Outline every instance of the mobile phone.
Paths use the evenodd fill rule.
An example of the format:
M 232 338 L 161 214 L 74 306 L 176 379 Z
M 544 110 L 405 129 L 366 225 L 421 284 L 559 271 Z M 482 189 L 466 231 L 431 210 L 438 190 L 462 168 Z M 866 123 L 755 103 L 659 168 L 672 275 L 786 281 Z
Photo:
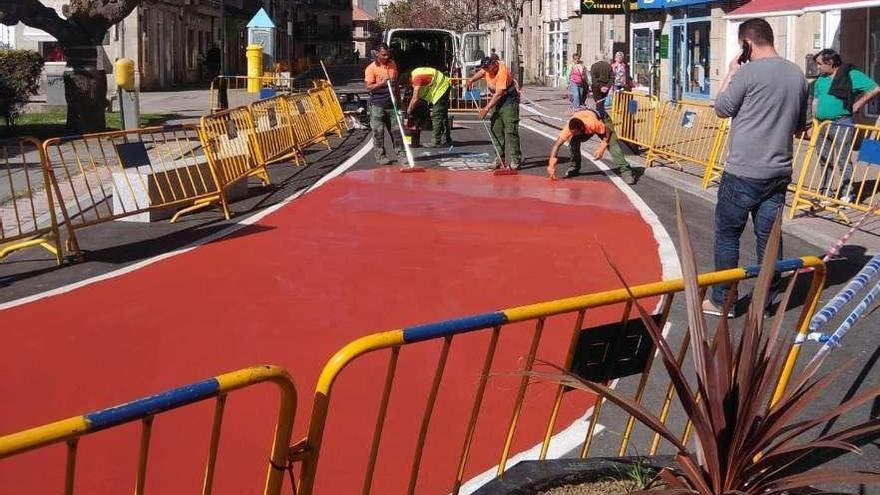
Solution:
M 751 57 L 751 45 L 743 40 L 741 48 L 741 54 L 738 59 L 738 63 L 741 65 L 749 61 Z

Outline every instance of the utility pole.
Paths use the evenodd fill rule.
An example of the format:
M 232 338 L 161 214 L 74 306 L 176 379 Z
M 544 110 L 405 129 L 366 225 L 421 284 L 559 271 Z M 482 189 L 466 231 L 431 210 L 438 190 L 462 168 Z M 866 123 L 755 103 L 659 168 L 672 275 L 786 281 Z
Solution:
M 476 30 L 479 31 L 480 29 L 480 0 L 476 0 Z

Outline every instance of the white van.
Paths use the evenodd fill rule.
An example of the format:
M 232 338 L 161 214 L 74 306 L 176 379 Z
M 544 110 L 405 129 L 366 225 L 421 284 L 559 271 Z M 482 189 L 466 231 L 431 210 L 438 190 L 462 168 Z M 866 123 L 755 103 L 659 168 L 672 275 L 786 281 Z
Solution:
M 410 72 L 415 68 L 427 66 L 432 67 L 454 77 L 469 77 L 474 74 L 481 59 L 489 54 L 489 32 L 468 32 L 460 34 L 450 30 L 440 29 L 400 28 L 384 31 L 383 40 L 390 48 L 392 57 L 398 67 L 401 82 L 408 81 Z

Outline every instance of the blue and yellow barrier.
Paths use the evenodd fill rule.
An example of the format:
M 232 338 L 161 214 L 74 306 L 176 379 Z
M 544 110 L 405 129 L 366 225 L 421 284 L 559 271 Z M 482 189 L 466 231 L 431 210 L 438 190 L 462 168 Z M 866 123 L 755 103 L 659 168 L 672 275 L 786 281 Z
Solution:
M 310 495 L 313 491 L 334 384 L 345 368 L 360 357 L 381 350 L 389 350 L 390 354 L 367 466 L 361 493 L 370 492 L 400 353 L 403 348 L 423 342 L 443 340 L 419 433 L 415 441 L 415 453 L 410 471 L 408 494 L 413 492 L 417 484 L 422 452 L 453 336 L 487 330 L 492 332 L 481 373 L 475 380 L 477 384 L 462 450 L 459 454 L 457 476 L 451 483 L 455 495 L 461 489 L 479 414 L 499 337 L 507 325 L 523 322 L 535 322 L 535 329 L 524 363 L 524 372 L 532 370 L 546 320 L 553 316 L 576 313 L 576 323 L 571 334 L 564 369 L 569 369 L 572 364 L 576 343 L 582 330 L 586 311 L 624 303 L 621 323 L 629 320 L 633 299 L 641 300 L 663 296 L 659 312 L 661 327 L 666 323 L 674 296 L 684 290 L 684 279 L 677 279 L 553 301 L 517 307 L 478 315 L 392 330 L 365 336 L 346 345 L 330 359 L 318 379 L 307 437 L 296 444 L 293 452 L 294 460 L 302 462 L 299 494 Z M 810 288 L 797 324 L 799 334 L 807 331 L 810 318 L 816 308 L 825 280 L 825 266 L 818 257 L 782 260 L 776 264 L 776 273 L 808 269 L 813 272 Z M 517 389 L 507 435 L 498 462 L 497 477 L 503 473 L 510 457 L 513 439 L 530 379 L 524 374 Z M 732 283 L 757 277 L 761 266 L 750 266 L 700 275 L 697 282 L 704 292 L 710 285 Z M 538 459 L 546 458 L 562 402 L 564 388 L 558 385 Z M 590 418 L 581 453 L 582 458 L 588 456 L 592 437 L 599 420 L 603 401 L 600 397 Z M 798 349 L 794 348 L 781 374 L 778 390 L 784 389 L 793 369 Z M 635 419 L 629 416 L 620 447 L 620 455 L 626 454 Z M 635 399 L 641 402 L 651 369 L 650 359 L 639 381 Z M 672 386 L 669 382 L 660 416 L 665 422 L 669 416 L 673 395 Z M 660 437 L 655 435 L 652 445 L 639 450 L 652 455 L 657 452 Z M 688 350 L 689 340 L 686 332 L 678 356 L 682 362 Z M 683 438 L 689 434 L 687 426 Z
M 213 482 L 223 414 L 227 394 L 240 389 L 266 382 L 271 382 L 278 386 L 281 397 L 276 426 L 268 462 L 264 495 L 279 495 L 283 482 L 284 470 L 279 468 L 287 465 L 289 445 L 297 403 L 297 397 L 294 382 L 286 370 L 273 366 L 254 366 L 186 385 L 120 405 L 70 418 L 9 435 L 0 437 L 0 459 L 9 457 L 42 447 L 67 442 L 67 457 L 65 479 L 65 495 L 73 492 L 78 442 L 83 438 L 101 431 L 136 421 L 142 421 L 142 429 L 138 464 L 136 494 L 142 493 L 146 478 L 147 457 L 154 416 L 211 398 L 217 398 L 209 452 L 203 486 L 203 493 L 210 493 Z

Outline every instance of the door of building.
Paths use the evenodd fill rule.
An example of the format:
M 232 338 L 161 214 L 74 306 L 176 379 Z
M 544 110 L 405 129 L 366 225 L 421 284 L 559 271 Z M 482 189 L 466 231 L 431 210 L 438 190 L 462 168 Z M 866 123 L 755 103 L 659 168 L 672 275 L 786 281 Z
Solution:
M 568 28 L 559 21 L 550 21 L 549 26 L 547 45 L 548 49 L 547 57 L 548 61 L 547 66 L 547 76 L 553 86 L 560 87 L 566 87 L 569 82 L 564 80 L 565 73 L 568 65 L 568 32 L 562 30 Z
M 654 95 L 659 91 L 660 57 L 660 22 L 647 22 L 645 23 L 634 23 L 631 27 L 631 37 L 630 68 L 634 89 Z
M 710 82 L 710 28 L 711 24 L 710 9 L 703 7 L 677 8 L 673 15 L 674 19 L 671 23 L 672 34 L 670 44 L 672 71 L 671 78 L 672 98 L 678 100 L 683 98 L 702 99 L 708 99 L 711 93 Z

